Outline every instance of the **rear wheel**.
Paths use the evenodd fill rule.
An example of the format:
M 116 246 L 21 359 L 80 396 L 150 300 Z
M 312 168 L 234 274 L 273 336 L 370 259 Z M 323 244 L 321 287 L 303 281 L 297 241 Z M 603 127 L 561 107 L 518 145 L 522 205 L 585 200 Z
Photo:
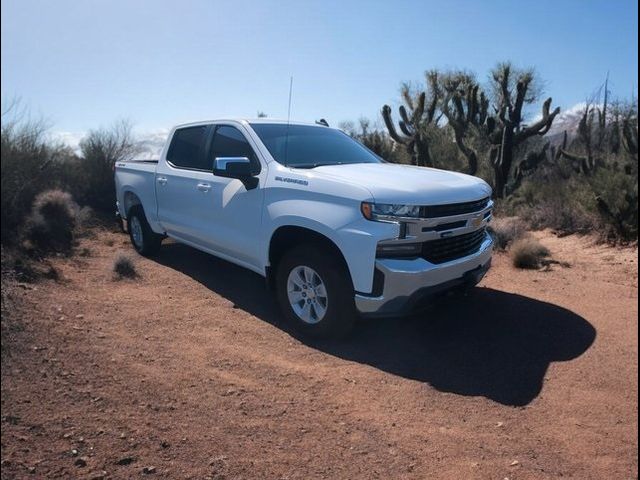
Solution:
M 135 205 L 130 210 L 128 214 L 128 230 L 131 242 L 136 251 L 142 255 L 147 256 L 151 256 L 157 253 L 161 245 L 163 236 L 154 232 L 149 225 L 141 205 Z
M 284 255 L 277 267 L 276 278 L 277 295 L 282 311 L 293 326 L 298 330 L 308 335 L 318 337 L 338 337 L 346 335 L 353 327 L 355 320 L 354 292 L 349 273 L 342 261 L 329 251 L 313 244 L 297 247 Z

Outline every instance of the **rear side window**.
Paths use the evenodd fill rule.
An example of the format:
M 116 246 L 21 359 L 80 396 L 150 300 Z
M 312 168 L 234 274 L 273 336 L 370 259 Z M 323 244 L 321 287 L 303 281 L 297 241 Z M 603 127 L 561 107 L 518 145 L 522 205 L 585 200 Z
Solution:
M 248 157 L 251 163 L 253 173 L 256 174 L 261 171 L 260 163 L 254 151 L 242 133 L 235 127 L 222 125 L 216 128 L 215 134 L 212 145 L 212 152 L 211 154 L 212 160 L 218 157 Z
M 192 127 L 182 128 L 175 131 L 172 141 L 167 154 L 167 160 L 175 167 L 204 170 L 212 170 L 212 162 L 207 162 L 203 150 L 204 144 L 206 140 L 208 127 L 206 126 L 196 126 Z

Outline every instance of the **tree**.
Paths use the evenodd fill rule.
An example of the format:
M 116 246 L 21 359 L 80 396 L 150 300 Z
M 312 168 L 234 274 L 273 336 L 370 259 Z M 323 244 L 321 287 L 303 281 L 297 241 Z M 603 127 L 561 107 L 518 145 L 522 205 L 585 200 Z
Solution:
M 116 161 L 129 160 L 142 151 L 141 146 L 133 137 L 131 124 L 125 120 L 116 121 L 110 128 L 103 128 L 90 131 L 80 142 L 81 157 L 78 174 L 83 178 L 84 189 L 80 200 L 84 203 L 101 212 L 111 212 L 115 207 L 115 184 L 113 171 Z

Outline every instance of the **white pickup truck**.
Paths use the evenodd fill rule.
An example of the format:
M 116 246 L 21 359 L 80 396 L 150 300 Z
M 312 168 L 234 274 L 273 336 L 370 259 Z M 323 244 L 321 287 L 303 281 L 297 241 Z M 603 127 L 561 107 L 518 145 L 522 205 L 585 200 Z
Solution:
M 356 316 L 393 316 L 411 311 L 434 293 L 457 287 L 469 287 L 478 283 L 490 267 L 493 241 L 485 229 L 492 216 L 491 188 L 481 179 L 448 171 L 388 163 L 339 130 L 320 125 L 260 120 L 219 120 L 175 126 L 157 162 L 117 162 L 115 172 L 118 214 L 126 221 L 133 246 L 141 255 L 155 254 L 166 236 L 261 274 L 275 290 L 284 315 L 303 333 L 321 336 L 343 334 L 350 330 Z

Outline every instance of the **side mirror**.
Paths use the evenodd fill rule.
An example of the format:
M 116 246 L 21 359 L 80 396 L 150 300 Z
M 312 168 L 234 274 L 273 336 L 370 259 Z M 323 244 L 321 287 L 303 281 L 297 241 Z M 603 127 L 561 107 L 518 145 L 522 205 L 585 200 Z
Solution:
M 257 187 L 258 179 L 253 176 L 250 159 L 246 157 L 217 157 L 214 159 L 213 172 L 214 175 L 228 178 L 232 178 L 241 180 L 247 190 L 249 190 Z

